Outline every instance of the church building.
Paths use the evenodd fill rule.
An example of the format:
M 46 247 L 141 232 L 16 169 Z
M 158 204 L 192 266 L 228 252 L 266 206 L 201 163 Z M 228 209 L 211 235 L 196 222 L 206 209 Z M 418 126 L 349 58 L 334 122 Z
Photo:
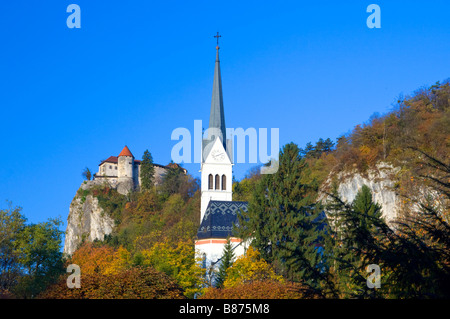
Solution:
M 201 170 L 201 208 L 200 225 L 194 247 L 203 259 L 203 267 L 217 269 L 226 243 L 229 237 L 236 257 L 244 254 L 246 248 L 244 242 L 239 238 L 233 237 L 233 225 L 238 223 L 237 214 L 241 211 L 247 212 L 248 202 L 232 201 L 232 179 L 233 157 L 232 139 L 227 137 L 226 132 L 224 108 L 219 55 L 219 47 L 217 44 L 215 66 L 209 125 L 202 143 Z

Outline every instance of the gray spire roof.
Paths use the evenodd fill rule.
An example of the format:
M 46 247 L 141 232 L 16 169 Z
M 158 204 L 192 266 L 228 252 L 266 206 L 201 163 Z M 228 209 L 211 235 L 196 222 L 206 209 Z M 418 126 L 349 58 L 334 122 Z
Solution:
M 213 87 L 211 103 L 210 119 L 209 122 L 208 139 L 212 141 L 214 140 L 216 136 L 220 136 L 222 140 L 225 150 L 227 149 L 226 144 L 226 131 L 224 109 L 223 102 L 223 98 L 221 77 L 220 68 L 219 52 L 219 48 L 217 45 L 216 50 L 216 56 Z M 210 138 L 210 136 L 214 136 L 214 138 Z
M 214 75 L 213 88 L 211 103 L 211 107 L 209 125 L 206 135 L 207 137 L 202 140 L 202 162 L 207 158 L 216 138 L 219 137 L 224 148 L 231 162 L 233 161 L 232 146 L 232 139 L 227 139 L 226 132 L 223 98 L 219 54 L 219 46 L 216 46 L 216 58 Z

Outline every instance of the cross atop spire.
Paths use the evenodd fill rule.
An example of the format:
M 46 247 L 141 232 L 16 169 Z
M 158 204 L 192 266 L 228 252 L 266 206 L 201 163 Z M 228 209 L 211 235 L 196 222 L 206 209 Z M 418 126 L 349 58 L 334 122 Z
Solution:
M 220 34 L 219 36 L 219 32 L 216 33 L 218 34 L 214 36 L 215 39 L 216 37 L 217 43 L 217 50 L 219 47 L 219 39 L 221 36 Z

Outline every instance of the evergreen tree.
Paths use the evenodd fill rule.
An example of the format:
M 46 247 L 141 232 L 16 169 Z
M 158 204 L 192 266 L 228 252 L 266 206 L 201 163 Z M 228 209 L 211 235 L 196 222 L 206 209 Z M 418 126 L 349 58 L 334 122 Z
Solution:
M 353 222 L 351 230 L 350 228 L 345 231 L 354 235 L 352 245 L 363 247 L 373 244 L 374 236 L 377 232 L 377 227 L 383 223 L 381 210 L 381 206 L 372 200 L 372 193 L 368 186 L 363 185 L 356 195 L 351 207 L 352 209 L 351 221 Z
M 321 137 L 316 143 L 314 147 L 310 142 L 306 143 L 305 149 L 300 149 L 300 152 L 303 157 L 308 158 L 313 158 L 317 159 L 320 158 L 323 153 L 327 153 L 331 152 L 334 148 L 334 143 L 330 140 L 332 139 L 328 138 L 324 141 Z
M 331 152 L 334 148 L 335 144 L 332 142 L 330 138 L 327 138 L 323 143 L 321 151 L 326 153 Z
M 292 280 L 301 281 L 315 289 L 321 289 L 328 285 L 326 273 L 323 268 L 326 264 L 325 255 L 319 250 L 326 248 L 322 245 L 327 235 L 325 229 L 320 207 L 314 204 L 318 186 L 314 181 L 308 185 L 302 182 L 304 171 L 308 167 L 301 155 L 301 151 L 296 144 L 291 143 L 284 146 L 280 153 L 279 160 L 279 170 L 274 174 L 268 174 L 263 176 L 255 188 L 253 196 L 249 203 L 249 209 L 247 214 L 242 214 L 239 218 L 239 224 L 243 226 L 239 227 L 240 238 L 252 238 L 252 245 L 260 251 L 262 256 L 275 267 L 277 272 Z
M 390 280 L 396 284 L 390 287 L 395 298 L 450 298 L 450 185 L 449 181 L 450 173 L 450 164 L 447 157 L 440 159 L 416 148 L 411 147 L 417 154 L 418 161 L 415 168 L 416 176 L 431 189 L 425 197 L 419 200 L 410 194 L 406 196 L 420 208 L 419 212 L 401 217 L 394 223 L 399 235 L 395 239 L 395 245 L 389 250 L 391 259 L 387 259 L 386 263 L 393 271 Z
M 229 237 L 228 236 L 227 241 L 227 242 L 224 247 L 222 256 L 220 260 L 220 264 L 218 270 L 216 280 L 216 287 L 218 288 L 222 288 L 225 281 L 227 277 L 227 270 L 231 267 L 233 263 L 235 258 L 235 254 L 234 254 L 232 245 Z
M 301 149 L 301 153 L 303 157 L 312 157 L 312 155 L 311 155 L 314 151 L 315 149 L 311 142 L 308 142 L 305 147 L 305 149 Z
M 142 162 L 141 160 L 140 168 L 141 186 L 143 190 L 148 190 L 152 188 L 154 184 L 154 170 L 153 159 L 151 153 L 147 150 L 146 150 L 143 155 Z
M 382 295 L 375 289 L 370 289 L 367 285 L 367 276 L 366 267 L 371 264 L 378 264 L 380 268 L 384 266 L 383 259 L 387 251 L 387 239 L 392 233 L 382 217 L 381 206 L 376 203 L 372 200 L 372 194 L 369 188 L 364 184 L 350 205 L 346 204 L 339 199 L 335 189 L 333 197 L 335 201 L 328 207 L 333 221 L 334 239 L 333 264 L 338 283 L 340 293 L 342 297 L 357 297 L 361 298 L 372 297 L 379 297 Z

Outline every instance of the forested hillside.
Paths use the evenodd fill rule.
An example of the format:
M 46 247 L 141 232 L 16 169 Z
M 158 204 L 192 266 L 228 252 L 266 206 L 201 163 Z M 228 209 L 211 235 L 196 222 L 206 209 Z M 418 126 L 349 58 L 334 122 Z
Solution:
M 321 139 L 314 145 L 310 143 L 303 149 L 292 143 L 285 145 L 280 152 L 280 168 L 276 174 L 260 176 L 256 171 L 250 172 L 247 178 L 234 184 L 234 195 L 243 200 L 249 200 L 249 212 L 241 217 L 240 237 L 253 239 L 252 244 L 272 266 L 278 274 L 289 280 L 303 284 L 322 297 L 357 298 L 379 298 L 438 297 L 449 296 L 450 268 L 450 212 L 449 208 L 450 180 L 449 152 L 450 146 L 450 87 L 448 81 L 417 91 L 411 96 L 400 99 L 392 112 L 381 116 L 374 116 L 365 124 L 356 126 L 349 134 L 339 137 L 335 145 L 330 139 Z M 374 202 L 370 190 L 366 187 L 361 188 L 353 202 L 347 203 L 342 201 L 336 191 L 339 180 L 335 179 L 338 172 L 357 173 L 363 174 L 369 169 L 373 169 L 380 160 L 400 169 L 396 177 L 395 191 L 407 203 L 401 215 L 389 227 L 383 217 L 383 208 Z M 382 289 L 371 289 L 366 284 L 367 276 L 366 267 L 371 264 L 377 264 L 382 271 L 381 284 Z M 330 177 L 335 180 L 325 190 L 333 200 L 319 203 L 318 196 L 325 180 Z M 323 210 L 327 211 L 327 219 L 320 215 Z
M 240 216 L 240 228 L 234 230 L 237 236 L 253 241 L 245 256 L 235 258 L 229 248 L 224 251 L 225 266 L 215 275 L 220 278 L 218 287 L 211 287 L 194 253 L 194 242 L 199 224 L 200 206 L 199 182 L 175 167 L 165 176 L 161 185 L 150 185 L 143 191 L 122 195 L 109 187 L 98 186 L 78 193 L 81 197 L 91 195 L 97 198 L 100 206 L 115 222 L 114 231 L 103 239 L 90 242 L 85 239 L 72 256 L 63 257 L 60 252 L 61 234 L 57 229 L 58 220 L 35 225 L 27 223 L 19 208 L 13 207 L 0 211 L 0 257 L 0 291 L 5 298 L 206 298 L 433 298 L 450 296 L 450 227 L 449 223 L 450 167 L 450 85 L 449 81 L 416 91 L 413 95 L 399 99 L 391 113 L 371 117 L 367 123 L 356 126 L 349 134 L 339 137 L 335 142 L 328 138 L 300 147 L 294 143 L 285 144 L 280 151 L 278 173 L 260 176 L 258 168 L 252 169 L 244 179 L 233 182 L 233 200 L 249 201 L 249 212 Z M 342 202 L 332 185 L 325 190 L 333 200 L 327 202 L 319 201 L 318 196 L 324 181 L 342 171 L 363 173 L 381 161 L 400 168 L 396 190 L 404 199 L 415 203 L 416 210 L 408 209 L 395 223 L 395 229 L 387 225 L 382 216 L 383 208 L 372 200 L 370 190 L 363 186 L 352 203 Z M 83 285 L 78 289 L 67 289 L 65 268 L 70 264 L 79 265 L 82 270 Z M 381 268 L 381 288 L 368 288 L 366 266 L 376 264 Z M 414 191 L 421 184 L 431 191 L 423 198 L 414 197 Z

